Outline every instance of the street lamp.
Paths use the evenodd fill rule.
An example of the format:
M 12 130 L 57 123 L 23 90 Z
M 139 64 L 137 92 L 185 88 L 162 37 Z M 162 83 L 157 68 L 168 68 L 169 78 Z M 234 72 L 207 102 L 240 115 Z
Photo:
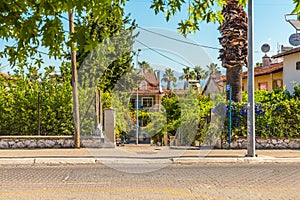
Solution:
M 138 112 L 138 81 L 137 83 L 136 98 L 136 145 L 138 145 L 138 134 L 139 136 L 138 131 L 139 127 Z M 140 51 L 141 53 L 141 48 L 140 50 L 139 48 L 136 54 L 136 68 L 138 72 L 138 58 Z

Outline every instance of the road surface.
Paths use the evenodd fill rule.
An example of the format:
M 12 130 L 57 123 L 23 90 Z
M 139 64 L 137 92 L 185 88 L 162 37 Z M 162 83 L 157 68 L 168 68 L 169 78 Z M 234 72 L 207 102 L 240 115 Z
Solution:
M 161 199 L 237 199 L 251 200 L 262 199 L 289 199 L 293 200 L 300 199 L 300 166 L 296 163 L 290 163 L 288 164 L 213 164 L 177 165 L 173 164 L 159 170 L 146 173 L 141 173 L 144 169 L 152 167 L 151 164 L 143 165 L 135 165 L 123 164 L 114 168 L 102 164 L 80 165 L 34 165 L 12 166 L 0 166 L 0 200 L 20 200 L 24 199 L 29 200 L 41 199 L 58 200 L 63 199 L 70 200 L 107 199 L 111 200 L 116 199 Z M 127 173 L 130 171 L 135 173 Z

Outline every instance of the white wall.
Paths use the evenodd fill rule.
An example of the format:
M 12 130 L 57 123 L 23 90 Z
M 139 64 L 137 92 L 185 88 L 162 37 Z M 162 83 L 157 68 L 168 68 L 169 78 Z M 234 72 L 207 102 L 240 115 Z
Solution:
M 299 62 L 300 60 L 300 52 L 298 53 L 293 54 L 285 56 L 284 57 L 283 77 L 283 84 L 286 85 L 288 91 L 293 92 L 294 85 L 293 83 L 294 81 L 298 83 L 300 83 L 300 70 L 296 70 L 296 62 Z

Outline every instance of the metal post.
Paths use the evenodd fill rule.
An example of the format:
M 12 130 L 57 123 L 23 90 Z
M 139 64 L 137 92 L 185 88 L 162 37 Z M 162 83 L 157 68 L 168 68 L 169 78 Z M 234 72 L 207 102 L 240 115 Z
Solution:
M 229 123 L 228 138 L 228 148 L 231 149 L 231 142 L 232 126 L 232 88 L 230 85 L 229 88 L 230 86 L 229 91 Z
M 136 98 L 136 145 L 138 145 L 138 139 L 139 131 L 139 127 L 138 112 L 138 81 L 137 83 Z M 138 52 L 136 54 L 136 69 L 138 69 L 138 57 L 141 50 L 142 49 L 138 49 Z
M 249 0 L 248 3 L 248 103 L 249 107 L 248 107 L 247 134 L 248 145 L 247 148 L 247 156 L 250 157 L 255 157 L 255 127 L 254 96 L 254 74 L 253 59 L 254 51 L 253 47 L 254 39 L 254 30 L 253 22 L 254 24 L 253 7 L 253 0 Z
M 41 123 L 40 109 L 40 92 L 38 92 L 38 134 L 40 137 L 41 129 L 41 124 L 40 121 Z
M 137 91 L 136 98 L 136 143 L 138 146 L 138 134 L 139 136 L 138 131 L 139 127 L 138 112 L 138 86 L 137 84 L 137 88 L 136 93 Z
M 79 106 L 78 95 L 77 82 L 78 84 L 77 75 L 76 56 L 75 44 L 73 42 L 71 45 L 71 55 L 72 75 L 72 83 L 73 103 L 73 108 L 74 128 L 74 140 L 75 146 L 76 148 L 80 148 L 80 131 L 79 112 Z M 70 34 L 74 33 L 74 17 L 73 12 L 74 14 L 74 9 L 70 9 L 69 12 L 69 28 Z

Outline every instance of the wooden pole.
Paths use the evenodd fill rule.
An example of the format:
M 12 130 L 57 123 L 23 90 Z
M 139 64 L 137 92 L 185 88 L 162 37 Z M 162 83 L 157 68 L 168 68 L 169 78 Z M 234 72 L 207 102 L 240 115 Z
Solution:
M 71 46 L 71 56 L 72 74 L 72 78 L 73 104 L 73 108 L 74 128 L 74 140 L 75 148 L 80 148 L 80 127 L 79 110 L 78 91 L 78 87 L 77 89 L 78 81 L 77 76 L 76 57 L 76 52 L 74 43 L 72 43 Z M 69 28 L 70 34 L 74 33 L 74 17 L 73 12 L 74 14 L 74 9 L 70 9 L 69 12 Z

